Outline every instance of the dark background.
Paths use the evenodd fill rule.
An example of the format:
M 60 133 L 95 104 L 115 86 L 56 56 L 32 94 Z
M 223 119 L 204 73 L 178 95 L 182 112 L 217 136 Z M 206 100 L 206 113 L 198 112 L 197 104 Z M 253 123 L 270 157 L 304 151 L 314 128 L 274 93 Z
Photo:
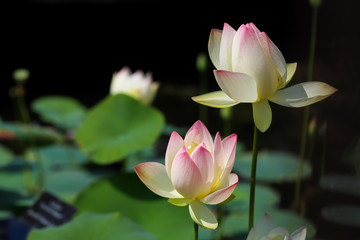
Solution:
M 11 74 L 16 68 L 25 67 L 31 71 L 31 77 L 27 85 L 27 99 L 29 103 L 35 98 L 45 95 L 68 95 L 76 98 L 90 108 L 108 94 L 112 73 L 127 65 L 133 70 L 139 69 L 152 72 L 155 80 L 162 83 L 154 106 L 163 111 L 169 122 L 181 126 L 189 126 L 197 120 L 198 105 L 191 101 L 190 97 L 199 94 L 197 89 L 199 77 L 195 67 L 195 60 L 199 52 L 207 52 L 207 43 L 211 28 L 222 28 L 224 21 L 236 29 L 243 23 L 254 22 L 261 31 L 265 31 L 282 52 L 287 62 L 298 62 L 298 69 L 292 82 L 297 83 L 306 81 L 312 10 L 308 1 L 300 0 L 260 1 L 221 1 L 217 2 L 199 1 L 133 1 L 107 0 L 103 1 L 69 0 L 31 0 L 26 1 L 1 1 L 1 9 L 0 78 L 2 83 L 0 90 L 1 117 L 6 120 L 12 120 L 11 104 L 8 94 L 8 88 L 13 85 Z M 359 77 L 360 63 L 360 2 L 356 0 L 333 1 L 325 0 L 318 11 L 318 26 L 315 65 L 313 80 L 325 82 L 340 90 L 333 96 L 311 107 L 311 117 L 316 116 L 319 125 L 327 122 L 328 147 L 326 173 L 337 173 L 354 174 L 354 168 L 344 163 L 344 155 L 359 137 L 360 108 L 360 81 Z M 274 149 L 285 149 L 297 153 L 299 147 L 303 109 L 285 108 L 272 104 L 273 122 L 270 129 L 261 136 L 260 144 L 262 148 Z M 309 209 L 307 215 L 317 225 L 320 236 L 329 239 L 338 239 L 347 236 L 352 240 L 359 231 L 326 222 L 321 218 L 318 207 L 342 201 L 337 197 L 325 193 L 318 198 L 312 199 L 314 207 Z M 233 127 L 247 147 L 251 146 L 252 123 L 250 114 L 239 114 L 250 110 L 250 105 L 238 106 L 234 114 Z M 321 138 L 318 136 L 315 146 L 314 159 L 314 176 L 311 181 L 316 184 L 318 179 Z M 209 109 L 210 118 L 209 127 L 210 131 L 216 131 L 221 124 L 217 109 Z M 217 90 L 218 87 L 210 71 L 209 90 Z M 350 203 L 356 201 L 345 199 Z

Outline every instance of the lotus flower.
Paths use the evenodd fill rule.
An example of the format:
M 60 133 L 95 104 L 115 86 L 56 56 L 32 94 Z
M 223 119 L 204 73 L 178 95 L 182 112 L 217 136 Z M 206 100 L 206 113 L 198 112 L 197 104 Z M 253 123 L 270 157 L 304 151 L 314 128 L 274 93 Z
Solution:
M 300 228 L 291 234 L 283 227 L 278 227 L 273 220 L 269 215 L 265 214 L 259 220 L 256 225 L 256 227 L 251 229 L 246 240 L 305 240 L 306 236 L 306 228 L 304 227 Z
M 260 131 L 264 132 L 269 128 L 272 118 L 272 112 L 268 101 L 287 107 L 303 107 L 319 101 L 329 96 L 337 90 L 325 83 L 319 82 L 307 82 L 298 84 L 288 88 L 284 88 L 290 81 L 296 69 L 297 63 L 286 64 L 285 60 L 282 54 L 276 46 L 264 32 L 260 32 L 253 23 L 242 25 L 236 32 L 232 27 L 225 23 L 222 31 L 214 28 L 211 32 L 208 45 L 209 54 L 212 61 L 217 70 L 213 70 L 216 80 L 222 91 L 217 91 L 194 97 L 193 100 L 201 104 L 213 107 L 221 108 L 228 107 L 241 103 L 252 103 L 253 109 L 253 118 L 256 126 Z
M 167 198 L 169 202 L 177 206 L 185 206 L 189 205 L 189 210 L 191 217 L 195 223 L 207 229 L 216 229 L 218 224 L 214 214 L 205 204 L 214 205 L 219 204 L 231 199 L 233 197 L 232 193 L 238 182 L 238 176 L 231 172 L 234 165 L 237 137 L 234 133 L 222 140 L 217 132 L 214 142 L 209 132 L 201 121 L 197 121 L 189 130 L 184 139 L 176 132 L 172 133 L 167 147 L 165 159 L 165 165 L 155 162 L 146 162 L 135 166 L 135 172 L 144 184 L 157 195 Z
M 110 93 L 113 94 L 123 93 L 128 95 L 146 104 L 151 104 L 155 96 L 159 86 L 159 82 L 153 82 L 151 73 L 144 74 L 143 72 L 139 70 L 132 74 L 128 67 L 123 67 L 119 72 L 115 72 L 112 79 L 110 89 Z

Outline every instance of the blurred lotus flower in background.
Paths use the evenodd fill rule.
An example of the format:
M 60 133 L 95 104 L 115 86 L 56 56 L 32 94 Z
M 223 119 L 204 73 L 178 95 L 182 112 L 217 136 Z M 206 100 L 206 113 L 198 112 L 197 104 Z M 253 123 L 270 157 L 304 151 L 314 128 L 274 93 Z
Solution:
M 242 25 L 236 32 L 232 27 L 225 23 L 223 30 L 213 29 L 210 35 L 208 47 L 210 57 L 214 65 L 217 69 L 214 73 L 216 80 L 222 91 L 213 92 L 194 97 L 193 100 L 204 105 L 221 108 L 228 107 L 241 103 L 252 103 L 253 107 L 253 116 L 255 124 L 260 131 L 264 132 L 269 128 L 272 118 L 272 113 L 268 100 L 283 106 L 290 107 L 301 107 L 309 105 L 325 98 L 336 92 L 336 89 L 325 83 L 319 82 L 308 82 L 302 83 L 283 89 L 290 81 L 296 70 L 296 63 L 286 64 L 285 60 L 282 54 L 276 46 L 264 32 L 260 32 L 253 23 Z
M 212 212 L 205 204 L 214 205 L 222 203 L 233 198 L 232 193 L 238 182 L 238 176 L 231 172 L 234 164 L 236 148 L 237 137 L 234 133 L 222 140 L 217 132 L 214 142 L 208 130 L 201 121 L 197 121 L 188 131 L 184 139 L 176 132 L 172 133 L 167 147 L 165 159 L 165 165 L 155 162 L 146 162 L 135 166 L 135 170 L 138 176 L 147 187 L 156 194 L 169 199 L 169 202 L 177 206 L 184 206 L 189 205 L 189 209 L 191 217 L 195 223 L 207 229 L 216 229 L 218 224 L 216 218 Z
M 246 240 L 305 240 L 306 236 L 306 228 L 302 227 L 295 231 L 291 234 L 283 227 L 278 227 L 273 220 L 268 214 L 264 214 L 259 220 L 254 228 L 251 229 Z
M 112 79 L 110 89 L 110 93 L 113 94 L 123 93 L 128 95 L 148 105 L 151 104 L 154 99 L 157 92 L 159 86 L 159 82 L 153 82 L 151 73 L 146 73 L 146 75 L 140 70 L 138 70 L 132 74 L 130 69 L 127 67 L 123 67 L 119 72 L 115 72 Z

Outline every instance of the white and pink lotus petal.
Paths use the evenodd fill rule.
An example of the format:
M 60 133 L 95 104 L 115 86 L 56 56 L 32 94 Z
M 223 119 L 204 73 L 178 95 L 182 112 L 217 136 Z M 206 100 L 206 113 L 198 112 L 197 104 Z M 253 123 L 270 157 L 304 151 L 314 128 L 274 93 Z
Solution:
M 156 162 L 145 162 L 134 167 L 136 173 L 142 182 L 152 191 L 156 194 L 163 197 L 168 198 L 182 198 L 183 196 L 178 193 L 172 183 L 168 176 L 164 165 Z
M 221 186 L 219 186 L 219 189 L 203 198 L 202 201 L 206 204 L 213 205 L 221 203 L 225 201 L 230 197 L 239 181 L 238 176 L 235 174 L 230 174 Z
M 317 102 L 331 95 L 338 90 L 329 85 L 325 83 L 321 82 L 305 82 L 278 91 L 269 98 L 269 100 L 277 104 L 288 107 L 303 107 Z
M 201 226 L 202 227 L 207 229 L 212 230 L 216 229 L 218 225 L 216 218 L 209 208 L 203 203 L 198 200 L 194 200 L 196 201 L 192 201 L 189 205 L 189 209 L 190 215 L 194 222 Z

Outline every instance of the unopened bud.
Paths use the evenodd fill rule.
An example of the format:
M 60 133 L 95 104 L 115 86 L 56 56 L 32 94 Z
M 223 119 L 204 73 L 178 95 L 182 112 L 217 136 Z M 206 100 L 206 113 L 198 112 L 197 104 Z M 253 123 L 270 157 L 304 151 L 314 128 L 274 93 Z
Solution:
M 199 72 L 205 72 L 207 70 L 208 64 L 207 56 L 203 53 L 199 53 L 196 60 L 196 67 Z
M 20 84 L 24 84 L 27 80 L 29 78 L 30 74 L 29 70 L 28 70 L 24 68 L 22 68 L 15 70 L 13 73 L 13 78 L 15 81 L 16 82 Z
M 314 119 L 313 117 L 309 124 L 308 132 L 310 136 L 313 136 L 315 132 L 317 123 L 317 120 L 315 116 Z
M 322 4 L 322 0 L 309 0 L 310 4 L 315 8 L 317 8 Z

